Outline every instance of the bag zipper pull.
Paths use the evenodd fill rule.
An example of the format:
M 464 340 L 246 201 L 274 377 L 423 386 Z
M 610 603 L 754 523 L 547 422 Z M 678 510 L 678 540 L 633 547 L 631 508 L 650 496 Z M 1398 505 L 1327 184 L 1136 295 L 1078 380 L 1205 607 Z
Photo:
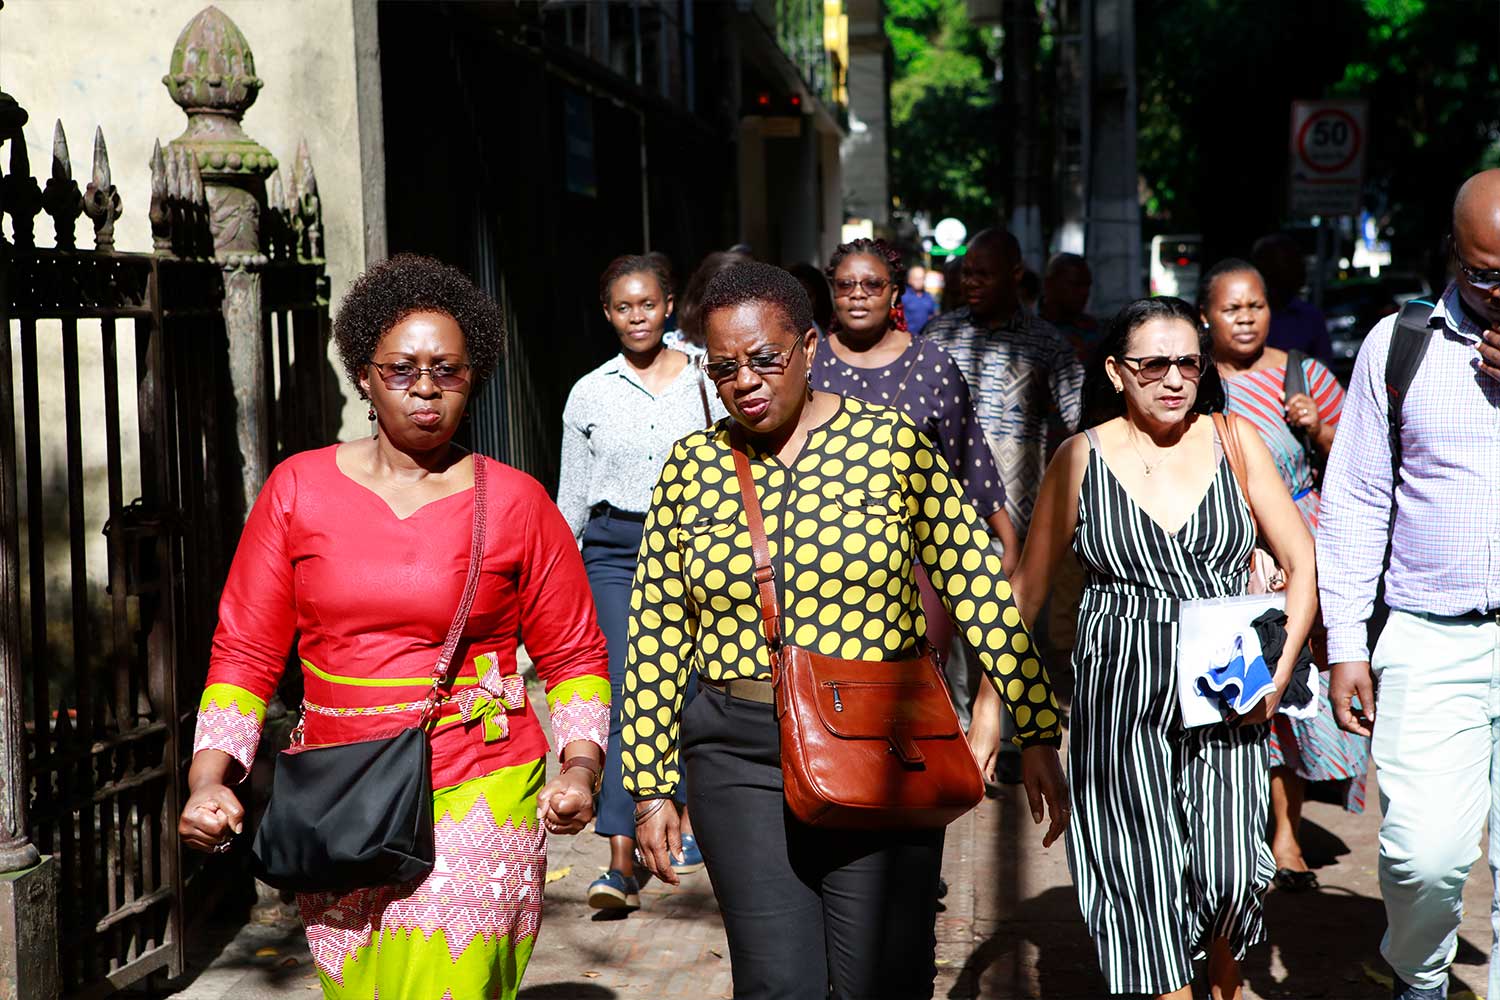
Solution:
M 844 708 L 839 694 L 838 687 L 836 682 L 827 682 L 832 692 L 834 708 L 835 712 L 842 712 Z

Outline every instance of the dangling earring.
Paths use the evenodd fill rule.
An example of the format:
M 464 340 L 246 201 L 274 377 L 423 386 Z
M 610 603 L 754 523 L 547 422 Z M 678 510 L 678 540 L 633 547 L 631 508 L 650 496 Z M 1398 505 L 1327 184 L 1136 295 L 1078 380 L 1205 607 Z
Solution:
M 376 412 L 372 403 L 368 409 L 367 417 L 371 425 L 371 432 L 372 439 L 378 438 L 378 425 Z
M 814 392 L 812 384 L 812 379 L 813 375 L 810 366 L 807 371 L 807 389 L 806 387 L 807 398 L 809 401 L 813 398 Z

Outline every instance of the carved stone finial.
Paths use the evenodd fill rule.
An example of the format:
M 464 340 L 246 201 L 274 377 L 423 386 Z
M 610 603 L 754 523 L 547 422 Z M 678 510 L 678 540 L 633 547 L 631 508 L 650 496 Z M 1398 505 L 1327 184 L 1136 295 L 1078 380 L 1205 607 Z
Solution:
M 75 227 L 77 220 L 83 211 L 82 195 L 74 179 L 69 149 L 62 123 L 59 119 L 55 125 L 49 179 L 42 193 L 42 207 L 53 220 L 56 246 L 60 249 L 70 250 L 76 247 Z
M 188 115 L 187 129 L 171 145 L 187 147 L 211 182 L 218 178 L 264 178 L 277 164 L 274 156 L 245 133 L 239 119 L 254 101 L 263 82 L 254 73 L 253 57 L 247 41 L 234 22 L 212 5 L 204 9 L 183 29 L 171 56 L 170 71 L 163 79 L 173 98 Z
M 14 243 L 18 247 L 28 248 L 34 246 L 34 220 L 42 206 L 42 192 L 36 181 L 31 175 L 28 152 L 24 136 L 19 130 L 12 136 L 9 174 L 4 178 L 4 211 L 11 216 Z
M 95 231 L 95 249 L 110 253 L 114 248 L 114 225 L 122 211 L 122 202 L 117 190 L 112 183 L 107 151 L 101 128 L 96 128 L 92 178 L 85 191 L 84 198 L 84 212 L 89 216 Z
M 247 40 L 234 22 L 214 6 L 205 8 L 184 27 L 172 51 L 168 74 L 162 78 L 174 100 L 190 115 L 197 113 L 223 114 L 238 120 L 254 102 L 264 82 L 255 74 L 253 56 Z

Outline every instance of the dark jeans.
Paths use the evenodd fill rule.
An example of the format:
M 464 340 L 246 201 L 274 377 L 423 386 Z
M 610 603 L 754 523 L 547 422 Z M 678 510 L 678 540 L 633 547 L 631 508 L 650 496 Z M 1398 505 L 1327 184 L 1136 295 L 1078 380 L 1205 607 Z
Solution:
M 706 684 L 683 718 L 682 740 L 693 823 L 727 930 L 736 1000 L 927 1000 L 933 995 L 937 889 L 943 842 L 943 830 L 876 832 L 818 830 L 798 822 L 785 808 L 779 753 L 779 732 L 772 707 L 728 696 Z
M 582 555 L 597 611 L 598 622 L 607 642 L 611 691 L 610 726 L 603 778 L 596 813 L 596 833 L 603 836 L 634 836 L 634 802 L 622 786 L 621 743 L 621 712 L 624 694 L 624 668 L 628 643 L 627 628 L 630 611 L 630 597 L 644 525 L 605 513 L 590 518 L 583 535 Z M 690 677 L 686 696 L 691 699 L 695 686 L 696 674 Z M 679 791 L 679 802 L 685 800 Z

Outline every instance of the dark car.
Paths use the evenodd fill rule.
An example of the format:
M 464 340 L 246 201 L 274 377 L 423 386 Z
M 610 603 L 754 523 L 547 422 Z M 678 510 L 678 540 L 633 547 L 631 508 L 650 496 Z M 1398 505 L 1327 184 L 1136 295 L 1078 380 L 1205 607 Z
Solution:
M 1409 300 L 1415 298 L 1431 298 L 1431 285 L 1419 273 L 1385 272 L 1378 277 L 1352 280 L 1329 285 L 1324 289 L 1322 309 L 1332 345 L 1334 359 L 1331 369 L 1341 382 L 1347 385 L 1359 348 L 1368 332 L 1381 318 L 1396 312 Z

